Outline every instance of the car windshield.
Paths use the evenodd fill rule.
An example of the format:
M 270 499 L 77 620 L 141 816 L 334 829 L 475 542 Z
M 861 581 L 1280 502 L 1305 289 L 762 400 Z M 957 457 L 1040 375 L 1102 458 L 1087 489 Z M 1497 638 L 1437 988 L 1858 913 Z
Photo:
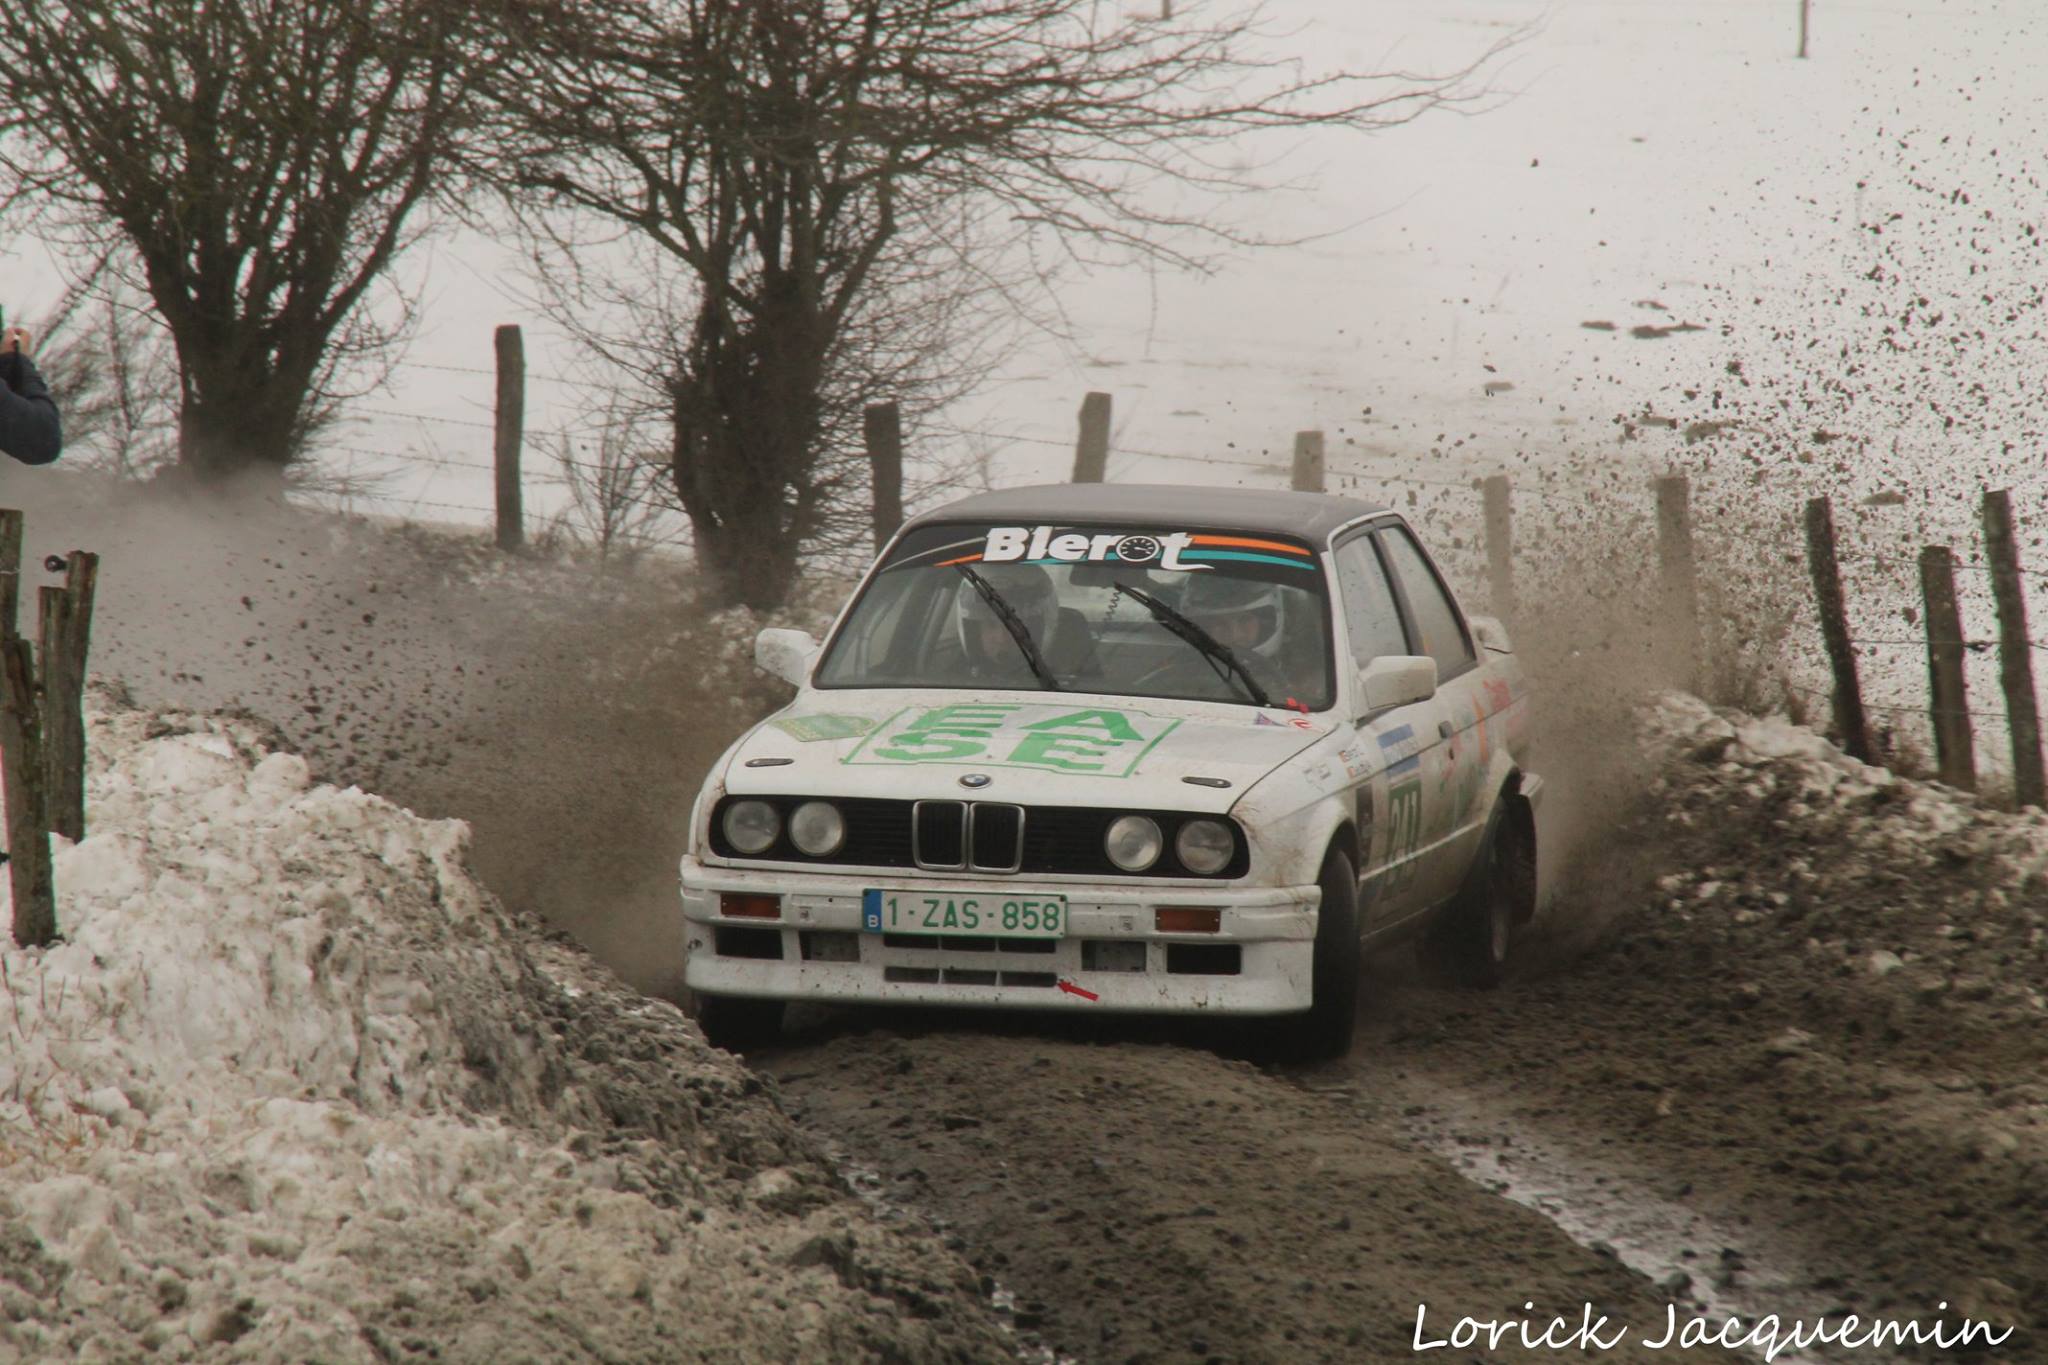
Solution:
M 833 637 L 814 679 L 817 687 L 957 688 L 1059 690 L 1322 710 L 1333 704 L 1329 609 L 1320 557 L 1307 542 L 1263 532 L 1098 525 L 1022 526 L 952 523 L 918 527 L 895 545 Z

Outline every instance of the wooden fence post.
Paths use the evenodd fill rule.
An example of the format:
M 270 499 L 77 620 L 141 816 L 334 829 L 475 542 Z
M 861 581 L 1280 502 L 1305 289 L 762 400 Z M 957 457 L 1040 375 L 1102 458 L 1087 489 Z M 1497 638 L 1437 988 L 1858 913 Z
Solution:
M 1294 443 L 1291 487 L 1296 491 L 1325 492 L 1325 444 L 1324 433 L 1318 430 L 1296 432 Z
M 84 837 L 84 732 L 82 699 L 99 557 L 81 550 L 46 562 L 49 568 L 68 570 L 64 586 L 43 587 L 38 598 L 38 647 L 18 634 L 19 564 L 24 519 L 18 510 L 0 510 L 0 794 L 4 794 L 9 875 L 13 896 L 13 937 L 18 946 L 45 946 L 56 939 L 56 923 L 49 837 L 52 828 L 75 841 Z
M 1090 392 L 1085 395 L 1079 414 L 1079 430 L 1072 479 L 1074 483 L 1102 483 L 1105 478 L 1112 408 L 1111 394 L 1102 392 Z
M 880 550 L 901 526 L 903 520 L 902 497 L 902 438 L 900 412 L 895 402 L 866 406 L 864 413 L 864 442 L 871 469 L 873 530 L 876 549 Z
M 1833 675 L 1834 723 L 1846 751 L 1861 761 L 1874 762 L 1874 750 L 1861 697 L 1853 647 L 1850 640 L 1840 578 L 1831 503 L 1825 496 L 1808 500 L 1805 518 L 1808 555 L 1820 621 Z
M 19 571 L 24 531 L 24 513 L 15 509 L 0 509 L 0 639 L 14 637 L 18 632 Z
M 1697 577 L 1689 505 L 1689 479 L 1683 475 L 1660 477 L 1655 482 L 1657 513 L 1659 571 L 1658 617 L 1662 656 L 1675 664 L 1681 685 L 1689 689 L 1697 686 L 1701 655 Z
M 1485 477 L 1482 486 L 1491 613 L 1506 624 L 1515 615 L 1512 561 L 1510 480 L 1505 474 Z
M 1954 555 L 1948 546 L 1923 547 L 1919 562 L 1928 648 L 1932 723 L 1937 747 L 1939 781 L 1964 790 L 1976 790 L 1973 741 L 1966 694 L 1964 641 L 1954 582 Z
M 45 622 L 39 656 L 41 671 L 41 725 L 45 775 L 44 800 L 49 829 L 75 842 L 85 837 L 85 735 L 83 697 L 99 556 L 86 551 L 73 551 L 65 558 L 66 580 L 62 588 L 45 588 Z M 50 608 L 46 600 L 54 595 L 62 605 Z M 54 628 L 50 625 L 52 610 L 56 616 Z
M 1982 517 L 2000 634 L 2000 672 L 2011 743 L 2016 803 L 2022 806 L 2044 806 L 2044 775 L 2040 722 L 2035 692 L 2024 593 L 2008 490 L 1985 491 L 1982 504 Z
M 43 769 L 30 642 L 11 634 L 0 640 L 0 784 L 4 784 L 12 908 L 12 935 L 18 947 L 48 946 L 56 935 L 50 847 L 39 791 Z
M 496 390 L 494 445 L 496 526 L 496 543 L 501 550 L 516 550 L 523 545 L 523 503 L 520 467 L 523 432 L 525 377 L 522 331 L 517 324 L 507 324 L 495 328 Z

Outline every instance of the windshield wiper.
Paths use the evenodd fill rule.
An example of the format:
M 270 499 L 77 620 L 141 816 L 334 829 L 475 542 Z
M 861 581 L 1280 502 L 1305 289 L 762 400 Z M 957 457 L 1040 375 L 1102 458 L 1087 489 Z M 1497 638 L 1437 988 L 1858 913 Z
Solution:
M 1251 699 L 1261 707 L 1273 704 L 1264 690 L 1234 653 L 1193 621 L 1159 599 L 1137 588 L 1119 584 L 1123 592 L 1139 600 L 1159 621 L 1162 626 L 1197 649 L 1223 679 L 1228 680 L 1225 666 L 1237 676 Z
M 1063 690 L 1032 639 L 1028 628 L 1010 604 L 984 579 L 967 564 L 955 565 L 961 575 L 967 579 L 1014 640 L 1034 675 L 1050 690 Z

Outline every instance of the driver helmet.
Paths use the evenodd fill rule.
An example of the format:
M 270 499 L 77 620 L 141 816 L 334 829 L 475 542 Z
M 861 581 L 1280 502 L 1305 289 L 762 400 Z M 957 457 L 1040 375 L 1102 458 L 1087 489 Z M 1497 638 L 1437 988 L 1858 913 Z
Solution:
M 1041 652 L 1047 651 L 1060 605 L 1051 575 L 1037 564 L 999 563 L 969 566 L 1011 607 Z M 966 660 L 985 666 L 998 659 L 1012 659 L 1017 651 L 1000 617 L 994 612 L 973 583 L 962 574 L 955 600 L 955 631 Z
M 1271 661 L 1279 658 L 1285 607 L 1278 584 L 1240 577 L 1228 577 L 1212 571 L 1195 576 L 1184 593 L 1180 610 L 1240 657 L 1255 654 Z

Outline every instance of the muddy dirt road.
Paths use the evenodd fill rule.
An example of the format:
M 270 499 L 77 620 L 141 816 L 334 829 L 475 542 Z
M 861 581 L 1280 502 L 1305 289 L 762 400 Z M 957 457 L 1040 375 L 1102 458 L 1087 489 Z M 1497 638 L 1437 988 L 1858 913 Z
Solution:
M 2037 1310 L 2048 1290 L 2048 1040 L 2038 988 L 2047 966 L 2033 826 L 1877 781 L 1813 798 L 1813 764 L 1710 743 L 1685 759 L 1571 890 L 1521 979 L 1483 995 L 1422 983 L 1398 951 L 1374 961 L 1359 1047 L 1343 1062 L 1297 1069 L 1240 1056 L 1240 1036 L 1159 1025 L 900 1012 L 810 1014 L 756 1063 L 777 1079 L 787 1105 L 892 1202 L 940 1221 L 980 1271 L 1017 1297 L 1017 1323 L 1059 1354 L 1087 1361 L 1410 1360 L 1423 1305 L 1426 1341 L 1445 1338 L 1457 1318 L 1606 1316 L 1632 1330 L 1600 1359 L 1746 1359 L 1720 1346 L 1660 1350 L 1668 1316 L 1884 1317 L 1928 1326 L 1972 1315 L 2013 1333 L 1979 1360 L 2048 1361 Z M 1421 1359 L 1588 1359 L 1577 1350 L 1528 1352 L 1510 1340 L 1499 1351 L 1447 1349 Z M 1783 1353 L 1778 1360 L 1905 1358 L 1870 1346 L 1845 1354 Z

